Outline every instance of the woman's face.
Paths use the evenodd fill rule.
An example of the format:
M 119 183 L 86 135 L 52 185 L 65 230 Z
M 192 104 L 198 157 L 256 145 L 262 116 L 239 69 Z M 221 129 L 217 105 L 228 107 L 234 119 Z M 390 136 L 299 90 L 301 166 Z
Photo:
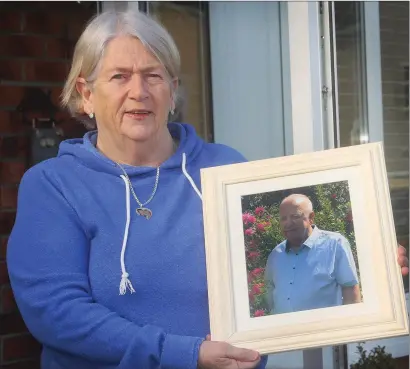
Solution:
M 84 110 L 88 113 L 94 112 L 99 132 L 104 134 L 125 136 L 136 141 L 147 141 L 166 127 L 169 111 L 174 108 L 173 91 L 176 87 L 176 82 L 171 81 L 165 69 L 154 55 L 146 49 L 138 39 L 128 36 L 122 36 L 114 39 L 108 44 L 95 81 L 91 90 L 83 86 Z

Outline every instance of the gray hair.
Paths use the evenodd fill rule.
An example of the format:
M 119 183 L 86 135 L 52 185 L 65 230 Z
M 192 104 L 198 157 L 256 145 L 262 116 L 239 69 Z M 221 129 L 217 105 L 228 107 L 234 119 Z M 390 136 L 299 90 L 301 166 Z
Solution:
M 305 204 L 305 209 L 310 213 L 314 212 L 313 211 L 313 205 L 309 197 L 303 194 L 291 194 L 283 199 L 281 203 L 282 204 L 285 202 L 293 202 L 299 205 L 300 204 L 302 203 Z
M 163 66 L 171 79 L 178 78 L 180 71 L 180 55 L 174 40 L 165 28 L 155 19 L 139 11 L 129 10 L 121 12 L 110 10 L 97 15 L 90 20 L 75 46 L 71 67 L 61 95 L 61 105 L 69 111 L 72 116 L 82 121 L 88 130 L 96 128 L 95 120 L 88 117 L 83 110 L 82 98 L 76 87 L 77 78 L 81 76 L 92 85 L 99 70 L 101 61 L 108 43 L 117 36 L 128 35 L 138 38 L 144 46 L 152 52 Z M 180 97 L 176 90 L 174 98 L 176 106 Z

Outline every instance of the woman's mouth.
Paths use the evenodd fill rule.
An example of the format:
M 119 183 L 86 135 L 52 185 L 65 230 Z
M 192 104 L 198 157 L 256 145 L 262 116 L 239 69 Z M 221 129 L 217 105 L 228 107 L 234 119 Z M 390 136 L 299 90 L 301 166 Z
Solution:
M 143 120 L 150 116 L 152 113 L 151 111 L 147 110 L 130 110 L 132 111 L 128 111 L 124 114 L 128 117 L 135 120 Z

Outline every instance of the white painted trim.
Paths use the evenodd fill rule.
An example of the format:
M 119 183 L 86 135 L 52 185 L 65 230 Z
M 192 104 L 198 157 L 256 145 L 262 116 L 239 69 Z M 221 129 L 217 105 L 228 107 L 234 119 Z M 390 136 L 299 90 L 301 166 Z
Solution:
M 316 1 L 310 2 L 287 2 L 287 12 L 282 14 L 287 14 L 287 31 L 289 70 L 291 94 L 290 109 L 292 136 L 292 142 L 293 154 L 304 153 L 323 150 L 333 146 L 333 142 L 328 135 L 328 128 L 325 124 L 322 93 L 323 79 L 323 63 L 321 37 L 321 20 L 319 9 L 319 3 Z M 334 367 L 333 354 L 333 347 L 322 347 L 323 367 L 329 369 Z M 304 368 L 315 364 L 317 368 L 322 367 L 322 363 L 302 363 Z M 270 363 L 277 364 L 277 359 L 274 354 L 270 359 Z M 304 351 L 293 352 L 301 355 Z M 333 119 L 327 123 L 333 125 Z M 285 126 L 285 134 L 289 132 Z M 284 50 L 284 44 L 281 49 Z M 333 131 L 329 134 L 333 135 Z
M 292 98 L 290 81 L 290 62 L 289 39 L 288 10 L 288 2 L 279 2 L 280 37 L 280 43 L 282 67 L 281 80 L 282 84 L 283 106 L 283 118 L 284 140 L 284 155 L 293 155 L 292 114 L 291 104 Z
M 337 105 L 332 97 L 338 95 L 334 94 L 337 84 L 333 83 L 332 63 L 333 63 L 332 51 L 336 57 L 336 50 L 332 48 L 332 40 L 331 40 L 333 33 L 331 29 L 334 25 L 330 25 L 330 15 L 332 11 L 332 3 L 324 1 L 323 6 L 321 19 L 322 23 L 322 34 L 323 56 L 323 88 L 327 88 L 327 92 L 323 94 L 323 119 L 325 143 L 325 147 L 330 149 L 335 147 L 335 120 L 334 109 Z
M 311 98 L 313 130 L 313 143 L 315 151 L 322 150 L 327 148 L 327 139 L 324 110 L 324 102 L 322 94 L 322 89 L 324 84 L 323 79 L 323 62 L 322 55 L 321 32 L 321 21 L 319 5 L 319 1 L 308 1 L 308 8 L 309 38 L 310 60 Z
M 288 2 L 288 20 L 290 67 L 291 93 L 292 95 L 291 103 L 293 136 L 293 153 L 295 154 L 314 151 L 313 134 L 311 83 L 310 58 L 308 2 Z
M 322 86 L 322 66 L 320 24 L 318 2 L 287 2 L 290 77 L 293 153 L 295 154 L 316 151 L 326 149 L 328 139 L 324 128 L 323 117 Z
M 384 137 L 383 130 L 383 110 L 382 87 L 381 62 L 380 35 L 379 2 L 366 2 L 364 4 L 365 41 L 366 65 L 367 101 L 367 118 L 368 126 L 369 142 L 383 142 Z
M 330 2 L 329 14 L 331 17 L 331 24 L 328 26 L 333 29 L 329 30 L 331 42 L 331 52 L 334 56 L 330 59 L 332 64 L 331 66 L 332 76 L 331 74 L 333 89 L 332 97 L 333 115 L 334 119 L 333 126 L 333 133 L 335 134 L 333 143 L 335 147 L 340 147 L 340 126 L 339 103 L 338 78 L 336 43 L 336 35 L 335 12 L 335 6 L 334 2 Z

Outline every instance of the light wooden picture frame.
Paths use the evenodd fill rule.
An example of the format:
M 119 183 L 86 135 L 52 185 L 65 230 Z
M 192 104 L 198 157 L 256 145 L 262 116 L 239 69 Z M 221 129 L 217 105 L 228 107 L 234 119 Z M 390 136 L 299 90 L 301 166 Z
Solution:
M 267 354 L 344 344 L 381 338 L 409 335 L 408 320 L 402 276 L 397 260 L 397 242 L 392 211 L 382 143 L 371 143 L 356 146 L 202 169 L 201 173 L 210 322 L 212 340 L 225 341 L 239 347 L 245 347 Z M 245 244 L 243 229 L 242 200 L 244 196 L 280 190 L 331 183 L 337 181 L 348 181 L 354 226 L 360 277 L 363 299 L 361 303 L 254 317 L 250 313 Z

